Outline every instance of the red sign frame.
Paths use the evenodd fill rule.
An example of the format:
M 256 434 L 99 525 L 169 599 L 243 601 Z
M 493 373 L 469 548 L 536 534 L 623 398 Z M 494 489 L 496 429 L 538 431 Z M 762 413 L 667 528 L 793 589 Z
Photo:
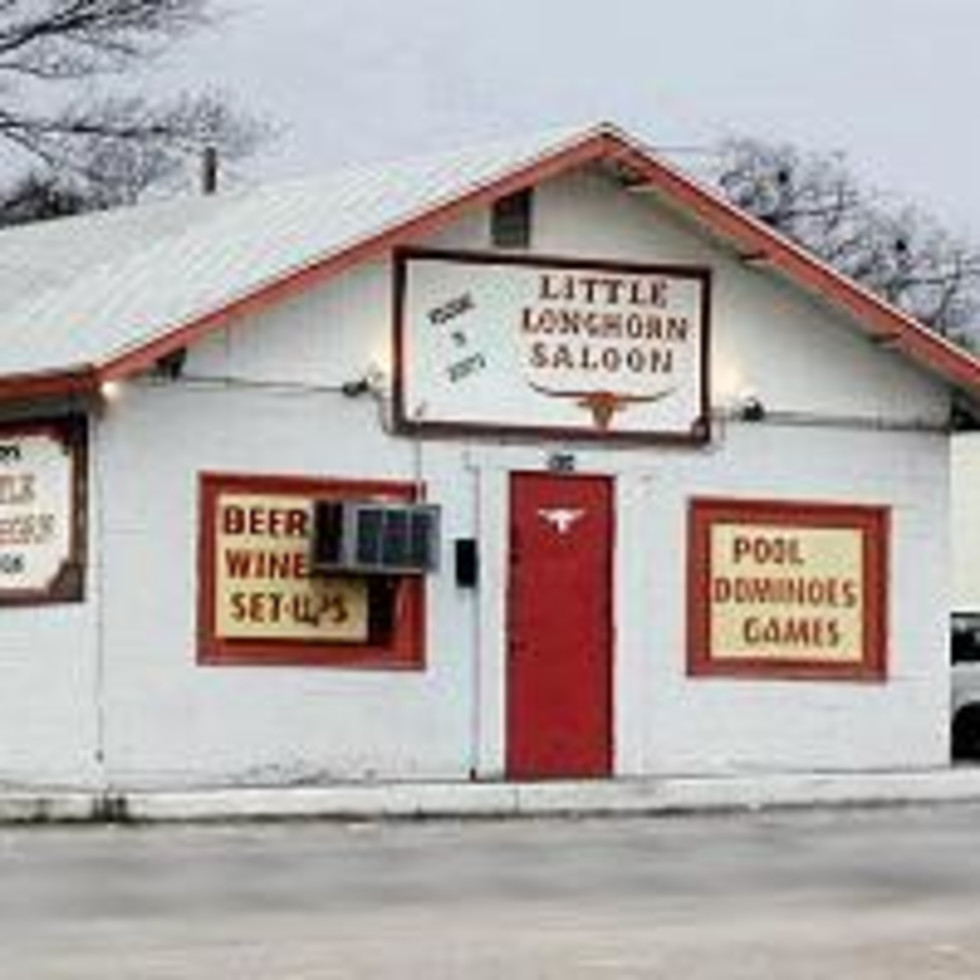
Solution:
M 711 441 L 710 371 L 712 272 L 707 266 L 655 264 L 534 254 L 520 255 L 402 246 L 393 253 L 393 297 L 394 325 L 393 404 L 395 429 L 402 434 L 453 438 L 466 435 L 515 436 L 552 440 L 574 439 L 581 441 L 641 445 L 701 446 Z M 670 276 L 699 283 L 701 287 L 698 387 L 698 413 L 691 421 L 689 431 L 620 431 L 583 425 L 569 426 L 536 425 L 533 420 L 520 424 L 446 419 L 434 420 L 415 418 L 406 409 L 406 390 L 408 311 L 408 267 L 410 262 L 443 261 L 465 266 L 503 266 L 598 271 L 616 273 Z M 614 393 L 597 390 L 587 397 L 595 413 L 615 410 L 617 400 Z
M 58 571 L 44 588 L 0 590 L 0 605 L 27 605 L 84 601 L 85 595 L 85 579 L 87 543 L 88 475 L 88 455 L 87 420 L 82 414 L 30 419 L 0 423 L 0 443 L 6 438 L 43 435 L 60 444 L 70 458 L 71 474 L 71 499 L 69 505 L 69 550 Z
M 720 499 L 694 499 L 689 507 L 688 604 L 688 675 L 813 680 L 883 681 L 887 679 L 887 609 L 888 605 L 890 512 L 888 507 L 824 502 Z M 712 584 L 713 580 L 711 536 L 715 524 L 756 525 L 792 529 L 835 528 L 860 532 L 863 547 L 861 577 L 863 585 L 862 650 L 861 660 L 836 663 L 828 659 L 772 656 L 760 657 L 721 656 L 711 647 Z

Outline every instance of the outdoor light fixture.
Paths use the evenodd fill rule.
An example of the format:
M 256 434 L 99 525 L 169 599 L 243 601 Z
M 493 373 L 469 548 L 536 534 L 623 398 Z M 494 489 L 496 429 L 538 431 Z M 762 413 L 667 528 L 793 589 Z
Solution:
M 347 381 L 342 384 L 340 389 L 343 395 L 350 398 L 355 398 L 369 394 L 380 395 L 385 392 L 388 382 L 388 376 L 386 371 L 375 363 L 370 363 L 362 376 Z
M 347 381 L 342 384 L 340 389 L 343 395 L 350 398 L 356 398 L 371 392 L 371 385 L 367 377 L 364 376 L 359 378 Z
M 728 394 L 722 403 L 725 418 L 749 422 L 761 422 L 767 417 L 767 408 L 754 387 L 743 382 L 736 388 L 733 384 L 726 385 Z M 742 381 L 741 377 L 732 379 Z
M 99 392 L 104 402 L 111 403 L 118 400 L 122 392 L 122 385 L 120 381 L 109 379 L 101 382 L 99 386 Z
M 764 405 L 757 396 L 752 395 L 745 398 L 742 402 L 739 411 L 739 416 L 743 421 L 750 422 L 759 422 L 764 420 L 766 416 L 766 410 Z

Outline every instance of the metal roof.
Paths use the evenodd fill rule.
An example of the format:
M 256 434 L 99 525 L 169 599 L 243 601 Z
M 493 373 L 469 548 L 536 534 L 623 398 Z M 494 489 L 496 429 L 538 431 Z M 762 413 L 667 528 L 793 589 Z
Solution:
M 240 313 L 258 308 L 404 242 L 429 235 L 471 208 L 580 165 L 603 162 L 619 172 L 634 190 L 647 190 L 758 267 L 765 267 L 836 307 L 859 329 L 980 402 L 980 362 L 663 161 L 641 143 L 611 125 L 598 124 L 399 162 L 353 168 L 322 178 L 280 183 L 228 194 L 159 203 L 0 231 L 0 399 L 90 389 L 101 381 L 141 370 L 172 350 L 195 341 Z
M 0 376 L 41 374 L 96 367 L 288 275 L 481 186 L 512 168 L 527 164 L 583 136 L 583 130 L 565 130 L 514 142 L 502 143 L 391 164 L 356 167 L 323 177 L 272 184 L 234 193 L 149 204 L 0 231 Z

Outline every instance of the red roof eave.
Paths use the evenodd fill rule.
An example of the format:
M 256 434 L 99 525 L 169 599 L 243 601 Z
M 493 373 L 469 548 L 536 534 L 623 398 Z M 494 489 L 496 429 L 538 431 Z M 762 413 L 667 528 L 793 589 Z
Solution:
M 737 244 L 745 255 L 779 270 L 792 281 L 844 309 L 866 328 L 871 337 L 903 352 L 922 366 L 935 372 L 955 386 L 969 390 L 973 396 L 980 398 L 980 360 L 834 269 L 813 255 L 716 194 L 626 142 L 616 157 L 618 161 L 642 175 L 652 188 L 679 202 L 715 232 Z
M 99 374 L 95 369 L 88 367 L 59 371 L 53 371 L 44 373 L 11 375 L 0 379 L 0 402 L 22 401 L 77 395 L 89 395 L 98 391 L 100 382 Z

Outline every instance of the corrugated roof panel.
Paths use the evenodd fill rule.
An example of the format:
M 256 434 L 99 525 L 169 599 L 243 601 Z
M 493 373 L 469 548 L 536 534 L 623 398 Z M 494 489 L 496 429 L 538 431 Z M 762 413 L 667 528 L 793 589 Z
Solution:
M 26 296 L 37 294 L 39 290 L 55 288 L 65 284 L 105 261 L 129 257 L 148 240 L 187 227 L 193 219 L 201 220 L 205 215 L 201 199 L 187 199 L 138 207 L 125 207 L 74 218 L 65 218 L 0 230 L 0 314 Z
M 543 156 L 593 134 L 593 129 L 552 132 L 539 137 L 393 164 L 355 168 L 324 178 L 271 185 L 236 194 L 161 203 L 11 230 L 0 234 L 0 375 L 41 373 L 104 363 L 279 279 L 471 191 Z

